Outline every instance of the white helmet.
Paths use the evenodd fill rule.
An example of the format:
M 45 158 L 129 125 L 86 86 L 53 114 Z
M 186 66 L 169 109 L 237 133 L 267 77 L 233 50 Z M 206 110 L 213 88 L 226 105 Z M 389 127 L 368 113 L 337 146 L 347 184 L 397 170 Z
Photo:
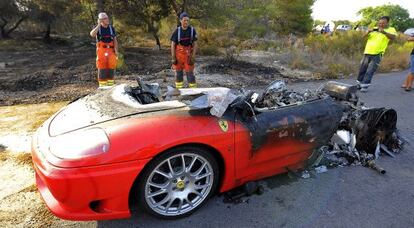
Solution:
M 104 12 L 102 12 L 98 14 L 98 18 L 101 19 L 109 18 L 108 17 L 108 15 Z

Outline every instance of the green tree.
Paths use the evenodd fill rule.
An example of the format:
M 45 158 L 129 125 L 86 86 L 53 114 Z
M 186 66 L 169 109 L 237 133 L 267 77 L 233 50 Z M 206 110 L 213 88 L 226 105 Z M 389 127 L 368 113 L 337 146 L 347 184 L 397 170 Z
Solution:
M 163 18 L 167 17 L 171 11 L 170 6 L 168 0 L 124 0 L 120 1 L 116 0 L 109 0 L 105 1 L 108 5 L 108 9 L 111 9 L 114 16 L 120 21 L 125 24 L 142 28 L 147 32 L 151 34 L 154 38 L 158 47 L 161 48 L 161 44 L 159 36 L 160 22 Z
M 54 24 L 58 24 L 62 25 L 65 20 L 69 20 L 66 18 L 71 18 L 74 16 L 68 12 L 72 6 L 78 2 L 75 1 L 69 2 L 65 0 L 32 0 L 33 5 L 34 4 L 32 16 L 33 19 L 41 23 L 45 26 L 44 39 L 45 41 L 49 42 L 50 40 L 51 29 Z
M 273 29 L 280 34 L 291 34 L 289 33 L 298 34 L 306 34 L 312 30 L 313 20 L 311 16 L 312 12 L 312 7 L 315 0 L 273 0 L 271 6 L 271 14 Z
M 391 18 L 390 25 L 394 27 L 399 31 L 403 31 L 410 27 L 414 27 L 414 19 L 410 17 L 408 10 L 404 8 L 399 5 L 390 4 L 374 7 L 368 7 L 361 9 L 357 14 L 362 16 L 362 20 L 360 21 L 361 25 L 371 26 L 375 26 L 378 20 L 382 16 L 388 16 Z
M 353 25 L 354 23 L 348 20 L 337 20 L 332 22 L 336 23 L 334 24 L 337 25 Z
M 234 32 L 237 37 L 244 38 L 263 37 L 269 31 L 271 31 L 270 22 L 270 15 L 268 7 L 272 0 L 262 0 L 242 1 L 238 2 L 229 0 L 227 8 L 229 11 L 225 12 L 227 16 L 227 20 L 234 28 Z
M 18 28 L 21 23 L 29 17 L 30 7 L 29 9 L 27 1 L 21 0 L 0 0 L 0 30 L 1 38 L 10 38 L 10 34 L 16 29 Z
M 223 23 L 225 19 L 224 15 L 227 11 L 228 5 L 226 2 L 227 0 L 220 1 L 214 0 L 190 0 L 192 1 L 184 0 L 168 0 L 172 10 L 172 12 L 176 17 L 177 21 L 177 25 L 180 25 L 179 16 L 182 12 L 187 12 L 192 20 L 194 19 L 200 22 L 203 27 L 210 25 L 218 25 Z
M 312 10 L 311 10 L 314 0 L 245 0 L 243 1 L 230 3 L 229 19 L 235 23 L 235 32 L 237 36 L 248 38 L 255 37 L 261 37 L 270 32 L 275 32 L 284 35 L 292 33 L 297 34 L 306 34 L 312 30 L 313 20 L 311 16 Z

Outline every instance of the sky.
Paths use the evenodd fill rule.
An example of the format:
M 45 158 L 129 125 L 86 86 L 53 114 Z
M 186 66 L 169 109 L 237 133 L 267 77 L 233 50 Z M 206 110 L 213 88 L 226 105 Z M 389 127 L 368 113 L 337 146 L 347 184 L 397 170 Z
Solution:
M 380 5 L 391 3 L 392 4 L 398 4 L 409 11 L 410 17 L 414 18 L 414 0 L 316 0 L 313 6 L 313 11 L 312 18 L 325 21 L 332 20 L 345 20 L 356 21 L 360 18 L 355 14 L 362 8 L 370 6 L 374 7 Z

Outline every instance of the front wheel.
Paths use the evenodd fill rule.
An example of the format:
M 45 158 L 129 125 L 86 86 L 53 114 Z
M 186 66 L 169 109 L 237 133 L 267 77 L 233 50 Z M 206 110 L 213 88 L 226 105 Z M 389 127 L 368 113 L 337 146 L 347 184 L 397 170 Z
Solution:
M 179 218 L 187 216 L 191 214 L 203 205 L 216 189 L 218 183 L 219 171 L 217 163 L 211 153 L 202 149 L 195 147 L 184 147 L 171 150 L 154 159 L 145 170 L 139 183 L 138 192 L 139 201 L 146 211 L 153 215 L 163 218 Z

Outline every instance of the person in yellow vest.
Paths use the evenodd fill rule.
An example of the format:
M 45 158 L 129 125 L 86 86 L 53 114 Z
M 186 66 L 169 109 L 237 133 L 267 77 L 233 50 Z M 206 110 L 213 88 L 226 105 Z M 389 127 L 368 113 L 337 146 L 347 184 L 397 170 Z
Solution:
M 115 28 L 110 24 L 108 15 L 102 11 L 98 16 L 98 24 L 90 33 L 91 37 L 96 37 L 96 52 L 97 56 L 96 60 L 96 64 L 98 71 L 98 79 L 99 87 L 114 86 L 114 77 L 115 69 L 117 64 L 118 48 L 118 43 Z
M 390 18 L 387 16 L 382 16 L 378 22 L 378 27 L 368 30 L 365 35 L 368 39 L 365 47 L 364 54 L 359 71 L 357 82 L 359 85 L 361 92 L 367 92 L 368 88 L 371 84 L 372 79 L 374 74 L 378 68 L 380 64 L 382 57 L 386 50 L 388 45 L 389 41 L 395 39 L 398 34 L 395 28 L 389 26 Z
M 403 88 L 407 91 L 411 91 L 412 90 L 412 86 L 414 79 L 414 47 L 410 55 L 410 71 L 407 76 L 402 87 Z M 414 35 L 413 35 L 408 38 L 408 41 L 413 42 L 414 42 Z

